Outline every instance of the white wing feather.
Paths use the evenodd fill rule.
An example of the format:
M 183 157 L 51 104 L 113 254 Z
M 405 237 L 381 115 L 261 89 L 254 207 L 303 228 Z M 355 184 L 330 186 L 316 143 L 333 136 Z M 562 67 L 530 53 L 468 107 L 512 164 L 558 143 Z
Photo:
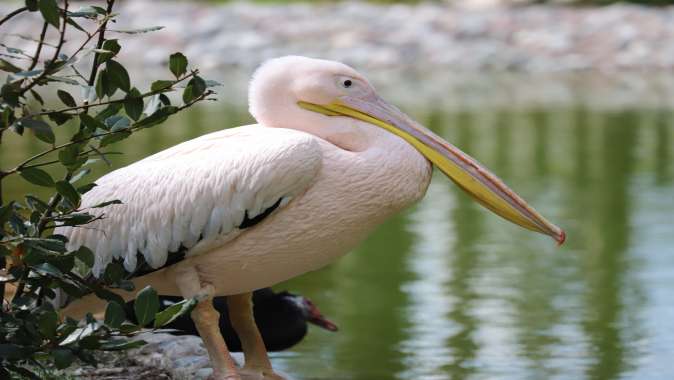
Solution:
M 166 263 L 169 252 L 175 252 L 182 246 L 188 249 L 187 256 L 199 254 L 224 244 L 242 232 L 237 228 L 247 216 L 252 219 L 283 198 L 280 207 L 309 187 L 321 167 L 322 153 L 316 137 L 295 130 L 248 126 L 212 133 L 178 145 L 101 177 L 94 188 L 83 196 L 82 209 L 110 200 L 119 199 L 123 204 L 87 210 L 94 215 L 104 214 L 104 218 L 80 228 L 62 227 L 55 232 L 69 237 L 69 250 L 84 245 L 94 250 L 96 256 L 93 274 L 98 277 L 113 259 L 122 259 L 126 270 L 131 272 L 136 268 L 138 251 L 152 268 L 159 268 Z

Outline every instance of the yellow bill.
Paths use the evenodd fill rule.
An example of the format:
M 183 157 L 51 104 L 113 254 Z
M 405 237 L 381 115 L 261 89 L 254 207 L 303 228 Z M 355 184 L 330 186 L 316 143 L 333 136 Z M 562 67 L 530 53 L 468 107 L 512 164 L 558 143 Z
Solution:
M 497 177 L 474 159 L 428 129 L 418 124 L 395 107 L 387 103 L 377 95 L 373 94 L 364 98 L 345 96 L 327 105 L 321 105 L 299 101 L 298 105 L 304 108 L 330 116 L 348 116 L 381 127 L 406 140 L 461 188 L 481 204 L 501 217 L 527 229 L 551 236 L 561 245 L 566 238 L 563 230 L 548 221 Z

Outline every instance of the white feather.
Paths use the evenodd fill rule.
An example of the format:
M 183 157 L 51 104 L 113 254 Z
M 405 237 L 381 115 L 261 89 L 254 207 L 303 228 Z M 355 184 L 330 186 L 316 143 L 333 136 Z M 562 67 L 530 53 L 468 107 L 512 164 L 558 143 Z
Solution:
M 83 197 L 82 208 L 118 198 L 123 203 L 89 211 L 96 215 L 104 214 L 104 219 L 96 221 L 83 228 L 59 227 L 56 232 L 69 237 L 68 249 L 76 249 L 83 244 L 95 250 L 94 276 L 100 276 L 113 257 L 122 259 L 127 270 L 132 271 L 137 265 L 136 255 L 139 251 L 154 269 L 165 265 L 169 251 L 176 251 L 181 245 L 189 249 L 187 256 L 204 252 L 199 247 L 212 249 L 229 241 L 229 237 L 238 234 L 238 228 L 248 211 L 248 217 L 253 218 L 282 198 L 281 206 L 285 206 L 289 199 L 305 191 L 320 170 L 322 154 L 315 137 L 296 130 L 247 126 L 217 132 L 180 144 L 102 177 L 97 182 L 97 186 Z

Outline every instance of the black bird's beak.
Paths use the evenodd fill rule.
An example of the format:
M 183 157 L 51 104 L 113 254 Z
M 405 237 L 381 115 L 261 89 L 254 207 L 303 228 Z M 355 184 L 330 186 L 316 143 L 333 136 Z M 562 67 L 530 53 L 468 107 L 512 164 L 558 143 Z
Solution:
M 334 332 L 338 331 L 338 326 L 323 316 L 323 315 L 318 308 L 313 302 L 306 298 L 303 298 L 308 311 L 307 322 L 311 323 L 324 329 Z

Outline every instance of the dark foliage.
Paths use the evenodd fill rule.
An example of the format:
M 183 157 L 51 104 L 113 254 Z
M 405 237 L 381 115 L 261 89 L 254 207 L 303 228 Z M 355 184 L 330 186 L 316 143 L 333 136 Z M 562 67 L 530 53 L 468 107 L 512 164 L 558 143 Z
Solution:
M 151 328 L 157 328 L 190 311 L 196 301 L 186 300 L 160 312 L 157 294 L 152 288 L 145 288 L 138 293 L 135 308 L 137 324 L 126 323 L 122 299 L 111 288 L 133 289 L 133 284 L 113 267 L 98 281 L 87 280 L 86 272 L 93 265 L 94 255 L 86 246 L 72 252 L 66 248 L 67 238 L 53 233 L 57 226 L 83 227 L 97 218 L 80 207 L 81 196 L 96 185 L 86 179 L 90 163 L 98 159 L 106 160 L 109 145 L 132 136 L 136 131 L 157 126 L 171 116 L 209 97 L 214 82 L 202 79 L 196 69 L 189 68 L 187 58 L 180 53 L 172 54 L 169 59 L 170 80 L 157 80 L 145 91 L 134 86 L 127 69 L 116 59 L 121 47 L 115 33 L 144 33 L 162 29 L 158 27 L 129 31 L 112 30 L 107 27 L 118 17 L 113 11 L 114 0 L 107 0 L 106 7 L 86 6 L 72 11 L 70 1 L 42 0 L 26 0 L 23 6 L 0 19 L 0 28 L 10 28 L 16 17 L 25 12 L 38 12 L 44 20 L 37 36 L 23 36 L 37 41 L 35 52 L 27 52 L 7 46 L 0 56 L 0 69 L 8 75 L 0 90 L 0 149 L 4 133 L 13 133 L 26 138 L 36 138 L 45 144 L 44 151 L 30 156 L 14 167 L 0 167 L 0 329 L 0 378 L 20 377 L 37 378 L 41 368 L 66 368 L 77 360 L 95 364 L 95 351 L 125 350 L 145 343 L 132 338 L 140 329 L 154 321 Z M 61 317 L 52 301 L 58 293 L 75 299 L 91 293 L 108 301 L 104 321 L 97 321 L 90 315 L 81 321 Z M 19 176 L 32 185 L 51 189 L 52 195 L 45 200 L 26 193 L 24 200 L 7 202 L 2 195 L 2 181 L 10 176 Z M 75 51 L 64 51 L 64 41 L 75 38 L 78 33 L 84 42 Z M 174 105 L 166 94 L 183 86 L 181 103 Z M 43 99 L 59 99 L 63 106 L 55 109 L 47 106 Z M 63 176 L 55 178 L 43 167 L 60 167 Z M 57 41 L 45 41 L 48 28 L 57 30 Z M 76 125 L 73 133 L 58 127 L 66 123 Z M 111 199 L 95 207 L 103 208 L 120 201 Z M 83 94 L 81 102 L 70 93 L 74 90 Z

